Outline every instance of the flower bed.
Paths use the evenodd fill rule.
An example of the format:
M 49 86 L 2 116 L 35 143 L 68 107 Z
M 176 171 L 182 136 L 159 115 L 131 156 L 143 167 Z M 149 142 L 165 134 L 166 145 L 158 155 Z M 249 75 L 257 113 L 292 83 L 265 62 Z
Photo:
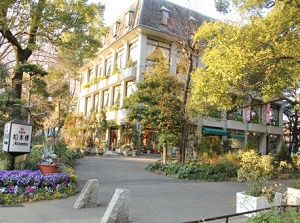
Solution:
M 12 171 L 0 171 L 0 204 L 12 204 L 21 202 L 53 199 L 66 197 L 67 196 L 76 194 L 78 192 L 78 188 L 71 182 L 70 178 L 67 174 L 61 173 L 55 173 L 51 174 L 43 175 L 40 170 L 36 171 L 22 170 L 14 170 Z

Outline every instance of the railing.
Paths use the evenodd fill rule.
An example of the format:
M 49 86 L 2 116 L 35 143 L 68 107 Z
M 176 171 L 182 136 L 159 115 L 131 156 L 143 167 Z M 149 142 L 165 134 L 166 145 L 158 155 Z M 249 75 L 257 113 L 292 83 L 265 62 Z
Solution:
M 191 221 L 185 222 L 182 223 L 194 223 L 205 222 L 219 220 L 224 219 L 225 221 L 225 223 L 227 223 L 229 222 L 229 218 L 240 216 L 246 214 L 256 213 L 257 212 L 269 210 L 275 207 L 273 205 L 273 207 L 261 209 L 250 211 L 238 213 L 227 215 L 215 217 L 203 219 Z M 280 205 L 282 206 L 277 206 L 281 211 L 285 211 L 287 207 L 297 207 L 299 208 L 300 206 L 296 205 Z

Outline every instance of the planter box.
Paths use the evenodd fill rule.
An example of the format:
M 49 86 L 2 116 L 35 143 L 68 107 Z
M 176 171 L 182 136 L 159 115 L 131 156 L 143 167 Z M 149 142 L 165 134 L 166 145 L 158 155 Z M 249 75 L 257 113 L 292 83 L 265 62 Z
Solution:
M 38 167 L 44 176 L 45 175 L 51 173 L 57 173 L 57 166 L 54 164 L 47 165 L 43 164 L 37 164 Z
M 300 190 L 298 189 L 287 187 L 287 196 L 286 194 L 287 200 L 287 205 L 300 205 Z
M 276 193 L 275 196 L 273 203 L 269 203 L 266 197 L 255 197 L 248 195 L 245 194 L 245 192 L 238 192 L 236 195 L 236 213 L 240 213 L 259 209 L 268 208 L 272 206 L 280 206 L 281 204 L 282 197 L 282 193 Z M 245 214 L 245 216 L 250 217 L 255 215 L 257 213 L 254 213 L 250 214 Z

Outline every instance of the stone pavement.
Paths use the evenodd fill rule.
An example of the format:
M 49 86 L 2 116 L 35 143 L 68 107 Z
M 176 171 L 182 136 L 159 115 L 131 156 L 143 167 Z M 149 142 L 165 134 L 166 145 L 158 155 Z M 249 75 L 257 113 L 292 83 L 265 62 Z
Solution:
M 235 213 L 235 193 L 239 191 L 243 191 L 247 189 L 246 183 L 226 182 L 197 182 L 178 179 L 155 174 L 144 169 L 149 163 L 153 163 L 159 158 L 148 155 L 132 157 L 120 156 L 99 156 L 87 157 L 77 160 L 75 166 L 75 173 L 78 177 L 80 190 L 89 179 L 98 179 L 100 183 L 99 193 L 100 206 L 93 208 L 74 209 L 73 207 L 79 195 L 60 200 L 45 201 L 41 201 L 33 203 L 23 203 L 21 206 L 9 207 L 0 206 L 0 223 L 7 223 L 99 223 L 114 193 L 117 188 L 126 188 L 130 190 L 130 201 L 129 206 L 130 222 L 143 223 L 178 223 L 231 214 Z M 239 217 L 228 221 L 230 222 L 239 223 L 246 222 L 247 217 Z M 219 221 L 212 221 L 214 223 L 225 222 L 225 220 Z

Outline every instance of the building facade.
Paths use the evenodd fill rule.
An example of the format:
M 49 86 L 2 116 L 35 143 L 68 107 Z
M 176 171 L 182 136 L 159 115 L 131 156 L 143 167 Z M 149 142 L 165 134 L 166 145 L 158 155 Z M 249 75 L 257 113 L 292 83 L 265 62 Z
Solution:
M 126 115 L 126 110 L 122 109 L 124 98 L 136 91 L 136 83 L 140 82 L 144 80 L 143 74 L 150 68 L 156 55 L 161 54 L 169 61 L 171 74 L 177 75 L 177 65 L 181 59 L 180 52 L 178 45 L 179 40 L 187 35 L 191 35 L 203 22 L 211 20 L 211 18 L 191 10 L 167 1 L 157 0 L 138 0 L 120 15 L 112 25 L 103 41 L 103 47 L 99 50 L 99 54 L 93 59 L 80 68 L 81 78 L 81 84 L 79 96 L 77 113 L 87 116 L 93 111 L 98 112 L 102 110 L 106 111 L 106 119 L 115 121 L 117 126 L 122 126 L 127 122 Z M 240 140 L 243 145 L 253 136 L 254 142 L 258 143 L 258 147 L 262 153 L 271 152 L 267 150 L 266 146 L 275 136 L 276 147 L 280 144 L 282 136 L 282 107 L 281 104 L 267 106 L 271 108 L 267 113 L 264 107 L 250 110 L 250 116 L 254 118 L 254 112 L 257 112 L 260 119 L 259 123 L 254 123 L 252 119 L 247 121 L 247 115 L 249 111 L 244 110 L 240 111 L 240 121 L 230 119 L 230 115 L 222 115 L 222 119 L 205 118 L 199 121 L 198 129 L 199 135 L 212 138 L 221 136 L 223 140 L 232 139 L 231 141 Z M 112 127 L 107 133 L 105 140 L 110 146 L 115 147 L 117 146 L 120 135 L 118 128 Z M 265 117 L 271 112 L 277 119 L 276 124 L 272 124 Z M 151 131 L 142 131 L 147 134 L 151 134 Z M 142 143 L 145 144 L 143 140 L 144 136 L 141 137 Z

